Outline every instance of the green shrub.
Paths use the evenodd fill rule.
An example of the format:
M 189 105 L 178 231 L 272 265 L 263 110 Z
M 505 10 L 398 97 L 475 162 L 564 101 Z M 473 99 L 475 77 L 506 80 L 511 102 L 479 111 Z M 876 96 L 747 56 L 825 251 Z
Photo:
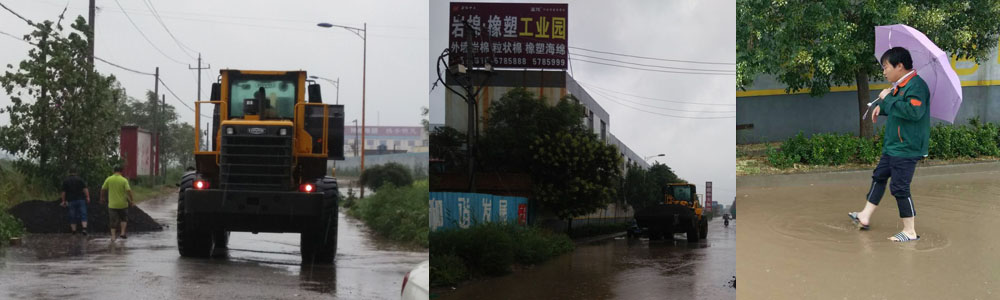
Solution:
M 777 168 L 784 169 L 794 166 L 794 163 L 798 162 L 802 159 L 798 156 L 794 156 L 790 155 L 788 151 L 779 151 L 768 145 L 766 151 L 766 155 L 769 163 L 773 166 Z
M 454 229 L 437 231 L 430 234 L 431 285 L 435 287 L 454 284 L 463 280 L 480 276 L 496 276 L 508 273 L 512 264 L 537 264 L 573 250 L 575 244 L 564 234 L 551 232 L 539 228 L 497 223 L 483 223 L 474 225 L 466 229 Z
M 429 219 L 428 215 L 429 193 L 427 181 L 421 181 L 405 187 L 397 187 L 391 184 L 387 184 L 377 193 L 370 197 L 360 199 L 355 202 L 355 207 L 349 210 L 348 214 L 361 219 L 378 234 L 393 240 L 410 243 L 424 247 L 428 246 Z
M 376 191 L 380 189 L 383 185 L 390 184 L 397 186 L 409 186 L 413 181 L 412 172 L 405 166 L 395 162 L 391 162 L 382 165 L 366 168 L 359 178 L 360 184 L 372 190 Z
M 0 245 L 6 244 L 10 239 L 12 237 L 16 237 L 20 236 L 24 233 L 22 223 L 15 217 L 7 212 L 7 208 L 6 205 L 0 204 Z
M 523 228 L 519 227 L 509 226 L 508 228 L 512 229 L 514 240 L 517 241 L 514 245 L 514 258 L 517 263 L 524 264 L 535 264 L 543 262 L 553 257 L 572 251 L 574 247 L 572 240 L 567 236 L 563 234 L 557 234 L 534 227 Z
M 467 269 L 463 260 L 457 256 L 448 254 L 446 255 L 435 256 L 430 262 L 430 282 L 431 286 L 447 286 L 454 285 L 468 278 Z
M 796 162 L 814 165 L 839 165 L 853 162 L 867 164 L 876 163 L 881 156 L 885 135 L 884 127 L 875 139 L 860 138 L 845 134 L 816 134 L 806 139 L 801 132 L 783 143 L 779 151 L 769 146 L 766 151 L 768 163 L 772 166 L 783 169 L 793 166 Z M 950 159 L 967 157 L 1000 156 L 1000 126 L 993 123 L 982 123 L 977 119 L 970 119 L 969 125 L 961 126 L 945 125 L 941 124 L 931 127 L 929 145 L 929 157 L 937 159 Z

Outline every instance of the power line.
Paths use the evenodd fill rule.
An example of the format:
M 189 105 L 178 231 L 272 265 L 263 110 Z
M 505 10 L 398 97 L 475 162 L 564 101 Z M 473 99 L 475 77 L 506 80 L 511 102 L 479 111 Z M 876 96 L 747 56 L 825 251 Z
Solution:
M 139 71 L 116 64 L 101 58 L 94 56 L 95 59 L 108 64 L 127 71 L 142 75 L 154 76 L 156 75 L 152 73 L 148 73 Z
M 16 16 L 27 23 L 29 25 L 34 26 L 34 23 L 28 19 L 25 18 L 2 3 L 0 3 L 0 7 L 4 7 L 3 8 Z
M 680 116 L 667 114 L 645 110 L 646 109 L 639 108 L 622 103 L 610 98 L 605 98 L 605 99 L 625 107 L 633 109 L 638 111 L 656 115 L 675 118 L 688 119 L 731 119 L 736 117 L 734 116 L 702 117 Z
M 654 60 L 675 62 L 679 62 L 701 64 L 724 65 L 735 65 L 735 63 L 719 62 L 696 61 L 690 60 L 682 60 L 661 58 L 649 57 L 633 55 L 618 53 L 603 51 L 589 49 L 571 46 L 567 48 L 591 52 L 604 54 L 621 56 L 635 58 Z
M 664 73 L 681 74 L 704 75 L 712 75 L 731 76 L 735 76 L 735 73 L 715 73 L 697 72 L 679 71 L 675 71 L 655 69 L 651 69 L 634 67 L 615 64 L 586 60 L 576 58 L 574 60 L 596 64 L 629 69 L 645 71 Z
M 685 101 L 670 100 L 657 98 L 649 97 L 627 93 L 613 90 L 594 85 L 589 83 L 577 80 L 575 81 L 585 86 L 590 87 L 608 92 L 635 97 L 638 98 L 657 101 L 676 103 L 682 104 L 697 105 L 720 106 L 736 106 L 736 104 L 714 103 L 685 102 Z
M 162 79 L 163 78 L 159 78 L 158 80 L 169 93 L 180 103 L 187 108 L 193 112 L 195 111 L 192 107 L 187 104 L 170 89 Z M 208 115 L 201 114 L 202 117 L 209 118 L 213 118 L 210 116 L 206 116 Z
M 185 50 L 186 46 L 177 39 L 165 24 L 160 17 L 158 12 L 153 5 L 151 1 L 147 0 L 144 0 L 144 2 L 149 9 L 152 14 L 154 18 L 164 29 L 173 40 L 180 50 L 191 59 L 196 59 Z
M 657 106 L 647 104 L 614 96 L 602 91 L 594 89 L 593 92 L 605 97 L 627 102 L 629 103 L 660 109 L 679 112 L 702 113 L 736 113 L 736 111 L 714 111 L 692 110 L 688 110 L 671 108 L 667 107 Z
M 578 53 L 570 52 L 569 55 L 584 57 L 615 62 L 634 65 L 659 68 L 679 70 L 695 71 L 714 72 L 720 72 L 735 73 L 735 70 L 724 70 L 708 69 L 686 68 L 671 67 L 665 66 L 645 64 L 636 63 L 625 61 L 606 58 L 599 57 L 580 54 Z
M 136 24 L 129 15 L 120 4 L 118 0 L 115 0 L 115 2 L 122 10 L 126 17 L 133 26 L 148 43 L 161 54 L 165 57 L 175 62 L 183 65 L 184 63 L 173 58 L 169 56 L 165 53 L 152 42 Z

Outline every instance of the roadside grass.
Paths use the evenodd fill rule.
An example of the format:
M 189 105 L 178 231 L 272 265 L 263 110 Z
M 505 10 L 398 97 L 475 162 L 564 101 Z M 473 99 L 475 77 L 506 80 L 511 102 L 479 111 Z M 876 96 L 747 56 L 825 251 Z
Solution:
M 404 187 L 396 187 L 390 184 L 381 187 L 374 195 L 364 198 L 355 200 L 350 209 L 345 213 L 361 220 L 379 235 L 394 241 L 400 242 L 407 245 L 427 248 L 429 244 L 428 237 L 429 229 L 428 204 L 429 199 L 428 180 L 423 180 Z
M 565 234 L 551 232 L 540 228 L 498 223 L 481 223 L 466 229 L 453 229 L 434 232 L 430 234 L 431 251 L 431 275 L 430 282 L 432 287 L 453 286 L 470 279 L 486 276 L 499 276 L 509 273 L 514 265 L 531 265 L 540 263 L 574 250 L 573 241 Z

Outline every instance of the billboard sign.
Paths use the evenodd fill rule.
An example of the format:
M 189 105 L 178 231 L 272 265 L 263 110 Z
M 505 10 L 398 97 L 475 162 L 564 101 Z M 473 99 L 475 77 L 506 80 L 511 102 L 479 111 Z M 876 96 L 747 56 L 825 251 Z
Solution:
M 713 209 L 712 192 L 712 184 L 711 180 L 706 182 L 705 193 L 705 205 L 706 211 L 712 211 Z
M 481 3 L 453 2 L 450 5 L 449 22 L 449 47 L 451 51 L 449 58 L 449 65 L 463 63 L 470 51 L 474 60 L 472 66 L 481 67 L 488 62 L 495 68 L 566 69 L 568 64 L 568 4 L 492 3 Z

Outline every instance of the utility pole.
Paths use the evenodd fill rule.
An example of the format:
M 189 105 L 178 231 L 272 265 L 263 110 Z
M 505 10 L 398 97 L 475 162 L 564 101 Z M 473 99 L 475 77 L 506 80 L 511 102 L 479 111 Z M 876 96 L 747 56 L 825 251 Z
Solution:
M 159 98 L 158 88 L 159 84 L 159 67 L 156 66 L 154 76 L 154 96 L 152 100 L 153 108 L 153 116 L 154 122 L 152 127 L 156 141 L 154 144 L 153 154 L 156 158 L 159 150 L 158 145 L 159 135 L 157 122 L 155 121 L 158 114 L 156 108 L 157 105 L 156 98 Z M 153 181 L 156 182 L 157 171 L 155 167 L 155 161 L 151 167 L 152 171 Z
M 162 132 L 159 132 L 157 138 L 157 152 L 156 163 L 159 174 L 161 180 L 165 181 L 165 172 L 162 166 L 161 160 L 162 156 L 161 154 L 162 150 L 162 144 L 160 141 Z M 162 97 L 159 114 L 159 123 L 163 123 L 164 126 L 166 122 L 165 116 L 165 93 L 160 97 Z
M 201 63 L 202 62 L 201 53 L 199 51 L 198 58 L 198 65 L 196 68 L 192 68 L 189 63 L 188 68 L 192 70 L 198 70 L 198 74 L 197 76 L 198 80 L 197 87 L 198 93 L 197 100 L 201 102 L 201 70 L 209 69 L 211 68 L 210 64 L 206 67 L 202 68 Z M 339 94 L 339 90 L 338 88 L 338 92 Z
M 89 22 L 90 28 L 88 62 L 92 67 L 94 65 L 95 43 L 96 30 L 95 21 L 95 4 L 96 0 L 89 0 Z

